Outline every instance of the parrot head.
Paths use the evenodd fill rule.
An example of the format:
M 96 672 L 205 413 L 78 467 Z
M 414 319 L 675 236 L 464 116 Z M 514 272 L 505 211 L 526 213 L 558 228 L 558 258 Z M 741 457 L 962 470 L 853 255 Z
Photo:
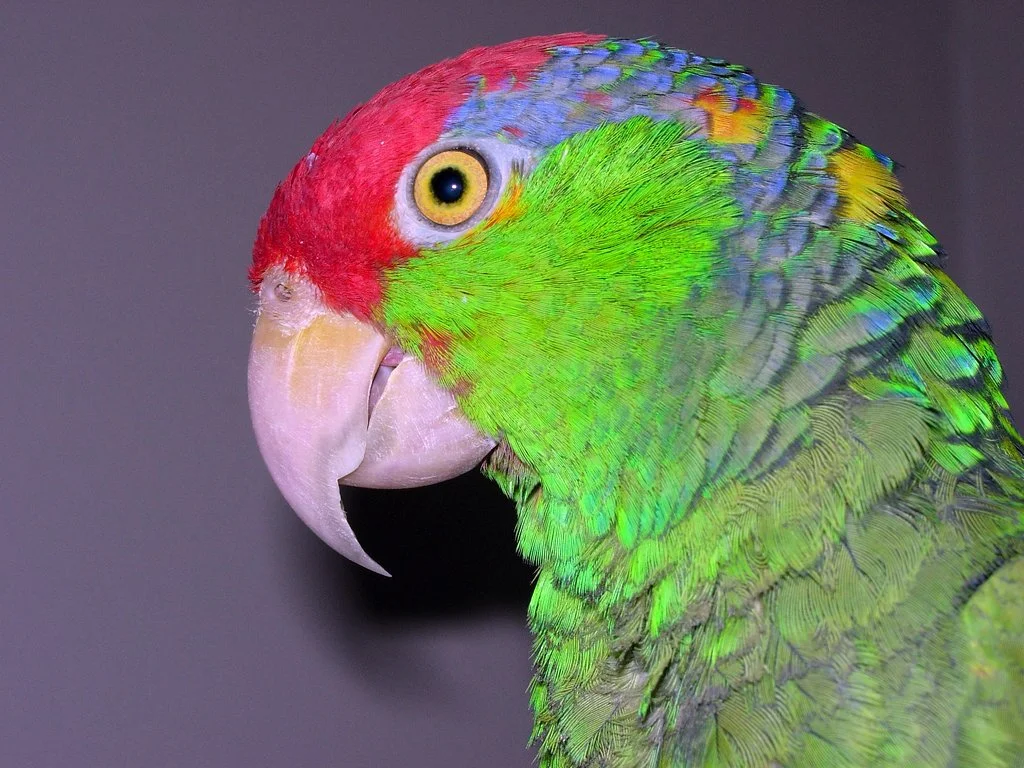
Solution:
M 583 544 L 571 531 L 628 538 L 645 525 L 623 509 L 645 493 L 649 507 L 680 502 L 706 476 L 723 473 L 726 451 L 750 416 L 753 400 L 787 361 L 794 321 L 784 314 L 806 311 L 815 259 L 807 246 L 837 206 L 836 167 L 823 155 L 850 143 L 833 125 L 821 128 L 822 151 L 795 181 L 789 172 L 799 124 L 789 92 L 758 83 L 744 69 L 645 42 L 571 33 L 476 49 L 397 81 L 328 129 L 278 188 L 259 228 L 250 278 L 260 299 L 248 370 L 251 412 L 261 453 L 286 500 L 317 534 L 340 553 L 373 570 L 385 572 L 360 548 L 342 510 L 338 483 L 379 488 L 425 486 L 479 465 L 491 453 L 496 478 L 520 503 L 542 488 L 546 514 L 557 517 L 542 543 L 521 530 L 520 545 L 528 556 L 547 545 L 566 555 Z M 705 448 L 671 478 L 662 475 L 668 457 L 696 427 L 698 408 L 719 409 L 703 415 Z M 884 178 L 886 159 L 847 157 L 847 187 L 871 172 Z M 835 372 L 828 360 L 804 356 L 823 386 Z M 860 200 L 867 213 L 886 187 L 876 183 Z M 572 499 L 589 501 L 586 521 L 572 520 Z M 789 210 L 779 202 L 788 183 Z
M 330 127 L 277 190 L 258 231 L 250 277 L 258 297 L 258 315 L 249 362 L 249 398 L 258 444 L 277 486 L 297 513 L 325 542 L 350 559 L 380 573 L 387 573 L 364 553 L 349 527 L 340 500 L 338 483 L 385 488 L 420 486 L 455 476 L 478 464 L 496 445 L 495 436 L 468 422 L 457 405 L 456 388 L 439 383 L 436 355 L 449 339 L 448 330 L 422 323 L 399 341 L 397 330 L 388 327 L 385 306 L 390 274 L 402 265 L 461 238 L 491 218 L 514 177 L 532 163 L 536 152 L 492 133 L 452 134 L 452 115 L 482 86 L 525 82 L 556 45 L 587 43 L 589 36 L 567 35 L 472 51 L 395 83 Z

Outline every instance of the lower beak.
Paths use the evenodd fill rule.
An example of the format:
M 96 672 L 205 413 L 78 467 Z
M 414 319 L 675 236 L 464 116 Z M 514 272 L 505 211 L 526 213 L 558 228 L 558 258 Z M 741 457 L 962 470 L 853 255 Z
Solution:
M 397 361 L 388 340 L 369 324 L 325 308 L 315 288 L 307 280 L 276 270 L 266 276 L 260 291 L 260 306 L 249 358 L 248 381 L 250 409 L 259 449 L 277 486 L 292 508 L 319 537 L 346 557 L 378 573 L 388 575 L 359 545 L 342 508 L 338 482 L 364 487 L 393 488 L 427 485 L 453 477 L 477 465 L 496 443 L 475 429 L 462 415 L 452 394 L 438 385 L 416 359 L 406 354 Z

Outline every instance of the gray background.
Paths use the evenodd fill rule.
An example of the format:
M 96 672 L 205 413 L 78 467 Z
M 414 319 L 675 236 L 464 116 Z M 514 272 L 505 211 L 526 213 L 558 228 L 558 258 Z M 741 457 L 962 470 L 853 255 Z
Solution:
M 262 465 L 248 424 L 244 373 L 253 304 L 244 277 L 256 225 L 276 184 L 329 121 L 407 72 L 476 44 L 572 29 L 649 37 L 750 65 L 762 78 L 791 87 L 809 106 L 900 161 L 911 204 L 952 253 L 952 271 L 991 318 L 1018 412 L 1024 409 L 1024 359 L 1019 294 L 1024 188 L 1024 71 L 1018 49 L 1024 33 L 1020 0 L 931 2 L 686 2 L 682 0 L 569 3 L 509 0 L 499 5 L 438 0 L 402 3 L 280 2 L 114 2 L 62 5 L 7 1 L 0 5 L 0 277 L 0 766 L 527 766 L 529 641 L 522 624 L 531 574 L 514 557 L 512 510 L 476 476 L 424 491 L 354 494 L 349 506 L 369 551 L 396 575 L 389 581 L 361 572 L 323 547 L 284 506 Z

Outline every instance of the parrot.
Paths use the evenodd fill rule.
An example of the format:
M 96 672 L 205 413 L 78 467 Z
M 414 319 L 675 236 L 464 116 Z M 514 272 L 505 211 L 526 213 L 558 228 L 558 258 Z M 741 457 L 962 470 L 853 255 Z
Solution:
M 388 574 L 360 545 L 346 517 L 339 485 L 386 489 L 434 484 L 478 467 L 516 504 L 516 548 L 536 573 L 526 617 L 532 636 L 531 741 L 544 768 L 615 766 L 1024 766 L 1024 442 L 1011 417 L 987 320 L 946 273 L 943 248 L 909 208 L 892 160 L 743 67 L 648 40 L 567 32 L 472 49 L 396 81 L 328 127 L 277 188 L 258 227 L 249 275 L 257 306 L 248 364 L 248 400 L 259 451 L 285 501 L 324 542 L 359 565 Z

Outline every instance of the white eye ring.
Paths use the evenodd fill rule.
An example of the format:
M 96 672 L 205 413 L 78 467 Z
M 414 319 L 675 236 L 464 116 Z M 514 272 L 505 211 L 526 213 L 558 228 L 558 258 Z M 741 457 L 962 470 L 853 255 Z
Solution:
M 424 149 L 405 168 L 399 178 L 396 191 L 393 220 L 400 235 L 412 245 L 420 247 L 433 247 L 457 239 L 490 215 L 501 196 L 513 171 L 526 175 L 536 165 L 536 155 L 532 150 L 487 137 L 464 136 L 443 138 Z M 444 226 L 431 221 L 419 211 L 414 198 L 414 181 L 418 170 L 430 157 L 447 150 L 463 150 L 474 153 L 482 158 L 488 173 L 488 189 L 483 201 L 476 212 L 465 221 L 455 226 Z

